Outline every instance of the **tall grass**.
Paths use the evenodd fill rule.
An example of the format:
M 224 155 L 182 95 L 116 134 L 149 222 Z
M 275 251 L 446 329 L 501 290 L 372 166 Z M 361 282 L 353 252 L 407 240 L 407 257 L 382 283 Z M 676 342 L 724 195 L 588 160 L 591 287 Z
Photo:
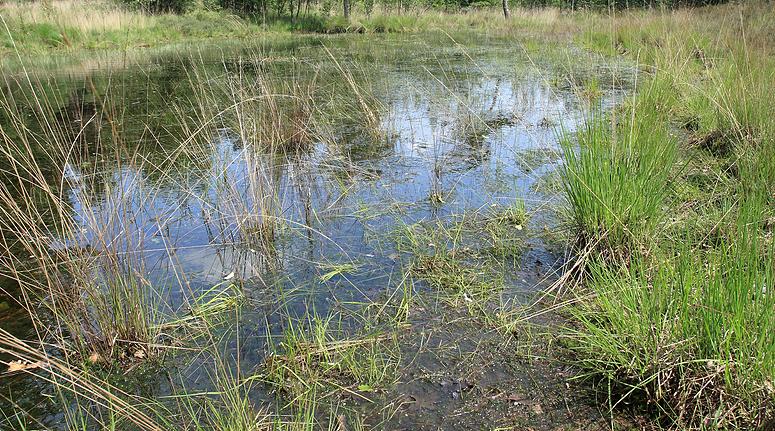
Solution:
M 670 89 L 655 79 L 640 90 L 639 96 L 620 113 L 615 113 L 610 117 L 598 117 L 588 123 L 573 137 L 562 140 L 565 157 L 563 176 L 565 189 L 571 208 L 573 219 L 581 235 L 582 245 L 599 245 L 616 255 L 648 248 L 663 217 L 663 204 L 667 195 L 671 169 L 676 157 L 677 145 L 669 133 L 665 115 L 657 111 L 652 101 L 665 96 Z
M 697 10 L 656 13 L 625 13 L 609 20 L 607 30 L 589 29 L 584 37 L 588 44 L 609 55 L 617 52 L 648 63 L 652 72 L 624 113 L 616 112 L 618 126 L 592 126 L 592 131 L 582 132 L 578 148 L 566 140 L 567 164 L 563 175 L 574 219 L 583 237 L 629 250 L 612 258 L 608 247 L 586 255 L 588 272 L 572 313 L 579 325 L 570 331 L 569 342 L 578 364 L 605 387 L 611 408 L 626 404 L 643 404 L 670 429 L 767 429 L 775 416 L 774 366 L 773 247 L 772 235 L 773 189 L 772 153 L 775 142 L 772 125 L 773 104 L 770 99 L 775 69 L 770 58 L 772 22 L 765 24 L 762 16 L 773 16 L 763 3 L 752 2 Z M 612 157 L 620 147 L 626 157 Z M 682 192 L 686 187 L 694 188 L 690 195 Z
M 176 211 L 160 211 L 154 206 L 164 187 L 155 186 L 151 178 L 181 186 L 186 204 L 200 207 L 218 242 L 248 243 L 271 259 L 273 244 L 284 217 L 281 179 L 289 162 L 315 144 L 335 145 L 340 138 L 319 117 L 336 118 L 364 131 L 364 136 L 377 136 L 379 106 L 361 90 L 362 80 L 336 62 L 323 86 L 316 75 L 296 76 L 287 81 L 246 74 L 243 69 L 211 77 L 193 60 L 191 99 L 167 104 L 173 123 L 166 125 L 167 134 L 150 136 L 150 141 L 143 144 L 163 147 L 161 160 L 150 158 L 137 151 L 135 137 L 123 129 L 120 102 L 109 89 L 98 100 L 92 117 L 80 120 L 79 126 L 70 127 L 70 118 L 60 121 L 62 101 L 28 74 L 17 82 L 9 75 L 7 85 L 18 90 L 5 94 L 2 103 L 7 120 L 2 127 L 4 165 L 2 186 L 3 274 L 19 283 L 27 307 L 46 340 L 50 334 L 62 348 L 80 352 L 84 358 L 96 353 L 105 358 L 146 358 L 170 321 L 177 321 L 178 310 L 167 304 L 167 297 L 190 289 L 170 250 L 180 238 L 166 238 L 162 245 L 171 260 L 171 277 L 161 280 L 149 278 L 147 265 L 155 265 L 154 248 L 149 243 L 155 234 L 175 225 Z M 223 160 L 224 133 L 240 152 Z M 43 305 L 57 321 L 51 326 L 40 315 L 38 305 Z M 23 110 L 32 105 L 32 119 Z M 247 59 L 246 64 L 258 64 L 258 59 Z
M 88 32 L 125 27 L 131 27 L 139 29 L 145 28 L 148 24 L 150 17 L 144 14 L 136 13 L 124 8 L 120 4 L 101 1 L 90 2 L 86 8 L 82 2 L 70 0 L 56 0 L 47 2 L 7 2 L 2 5 L 5 18 L 16 20 L 30 26 L 52 24 L 60 28 L 77 28 L 84 32 Z
M 300 17 L 270 15 L 266 17 L 238 16 L 227 10 L 208 10 L 202 7 L 180 14 L 165 13 L 149 15 L 139 10 L 132 10 L 118 3 L 104 0 L 90 0 L 83 2 L 60 0 L 49 2 L 27 2 L 14 0 L 0 4 L 0 15 L 3 24 L 0 39 L 0 54 L 11 54 L 16 50 L 36 53 L 104 49 L 131 49 L 165 45 L 178 42 L 224 39 L 252 39 L 259 35 L 293 32 L 332 34 L 341 33 L 413 33 L 439 30 L 456 32 L 485 30 L 496 35 L 534 35 L 538 32 L 548 35 L 568 35 L 576 26 L 574 22 L 563 18 L 559 8 L 513 8 L 510 20 L 505 20 L 498 8 L 483 8 L 460 13 L 452 13 L 415 6 L 398 15 L 394 9 L 378 7 L 369 12 L 356 9 L 349 20 L 314 5 Z
M 12 95 L 2 101 L 7 121 L 0 132 L 3 139 L 4 179 L 1 190 L 3 239 L 3 274 L 17 281 L 24 295 L 25 306 L 32 311 L 42 304 L 52 313 L 57 323 L 49 327 L 37 312 L 31 313 L 43 336 L 52 335 L 72 348 L 88 356 L 92 353 L 115 357 L 145 357 L 159 334 L 156 324 L 163 309 L 148 306 L 162 294 L 146 280 L 143 260 L 135 252 L 142 247 L 143 235 L 132 212 L 139 206 L 134 197 L 143 193 L 142 177 L 135 174 L 142 169 L 142 162 L 136 159 L 121 162 L 120 154 L 113 155 L 123 168 L 118 178 L 102 171 L 83 172 L 75 167 L 80 160 L 79 133 L 83 130 L 72 130 L 55 121 L 54 107 L 57 101 L 47 99 L 38 84 L 28 79 L 19 84 L 27 88 L 38 126 L 31 130 L 19 103 Z M 94 189 L 104 189 L 105 199 L 98 201 L 91 198 Z
M 745 203 L 739 223 L 738 239 L 724 242 L 715 250 L 704 252 L 692 248 L 692 230 L 675 245 L 652 259 L 632 259 L 628 267 L 602 262 L 592 264 L 588 284 L 592 298 L 572 312 L 582 326 L 573 332 L 573 348 L 583 368 L 616 383 L 610 394 L 615 404 L 647 400 L 663 419 L 683 427 L 702 426 L 712 429 L 740 429 L 752 426 L 763 426 L 772 416 L 773 393 L 771 383 L 775 365 L 773 299 L 771 288 L 775 274 L 772 245 L 763 248 L 758 236 L 758 215 L 762 209 L 761 202 Z

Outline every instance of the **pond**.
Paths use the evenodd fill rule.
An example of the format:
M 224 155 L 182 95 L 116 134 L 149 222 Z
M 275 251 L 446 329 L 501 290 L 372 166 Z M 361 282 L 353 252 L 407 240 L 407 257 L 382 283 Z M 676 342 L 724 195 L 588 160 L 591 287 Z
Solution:
M 7 277 L 0 326 L 21 338 L 59 344 L 53 354 L 134 395 L 174 410 L 181 393 L 197 407 L 207 398 L 217 400 L 224 381 L 236 382 L 251 406 L 292 423 L 307 414 L 323 427 L 407 429 L 461 429 L 518 426 L 549 429 L 565 424 L 587 427 L 604 420 L 581 392 L 564 382 L 570 372 L 548 359 L 549 350 L 534 334 L 549 331 L 557 317 L 548 313 L 526 322 L 535 302 L 556 279 L 563 263 L 560 135 L 574 132 L 597 109 L 613 107 L 627 93 L 634 71 L 559 43 L 536 44 L 484 36 L 433 34 L 344 37 L 283 36 L 238 43 L 81 57 L 54 57 L 34 66 L 6 65 L 2 127 L 7 145 L 26 143 L 28 158 L 8 150 L 4 178 L 17 201 L 32 200 L 37 211 L 35 241 L 47 240 L 40 257 L 20 245 L 16 258 L 5 259 L 5 274 L 22 267 L 60 273 L 56 287 L 71 292 L 65 301 L 79 311 L 55 311 L 60 290 L 30 296 L 35 318 L 16 300 L 35 283 Z M 3 377 L 3 412 L 23 412 L 47 426 L 56 427 L 70 420 L 52 384 L 23 373 Z M 48 184 L 48 193 L 22 194 L 12 172 L 34 159 L 30 189 Z M 25 242 L 26 223 L 4 222 L 6 237 Z M 319 349 L 292 359 L 291 346 Z M 82 353 L 81 359 L 67 353 L 63 343 Z M 11 413 L 6 413 L 6 426 L 15 427 Z M 355 347 L 332 353 L 341 343 Z M 314 398 L 312 413 L 301 411 Z

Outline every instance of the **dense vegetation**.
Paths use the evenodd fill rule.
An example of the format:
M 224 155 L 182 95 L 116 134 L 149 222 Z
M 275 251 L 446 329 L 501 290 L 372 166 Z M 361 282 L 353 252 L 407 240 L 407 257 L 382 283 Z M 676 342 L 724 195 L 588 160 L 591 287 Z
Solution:
M 223 38 L 246 38 L 262 31 L 300 31 L 320 33 L 367 32 L 388 33 L 426 30 L 437 27 L 476 28 L 489 19 L 481 14 L 510 15 L 510 7 L 519 10 L 579 10 L 603 11 L 627 7 L 658 9 L 720 3 L 712 0 L 652 0 L 646 1 L 624 0 L 615 2 L 608 0 L 551 1 L 535 0 L 504 1 L 500 0 L 434 0 L 424 1 L 394 0 L 378 2 L 371 0 L 163 0 L 127 0 L 123 2 L 88 2 L 88 8 L 79 0 L 57 1 L 9 2 L 2 4 L 2 17 L 6 27 L 0 37 L 3 48 L 24 50 L 124 48 L 162 44 L 180 40 Z
M 625 54 L 652 67 L 635 94 L 622 109 L 606 113 L 566 144 L 567 165 L 563 179 L 579 234 L 579 253 L 586 266 L 581 289 L 582 305 L 572 311 L 582 326 L 573 332 L 571 345 L 585 369 L 607 382 L 618 403 L 636 397 L 651 405 L 656 414 L 678 428 L 755 429 L 772 425 L 775 365 L 775 298 L 770 290 L 775 282 L 775 245 L 772 228 L 775 217 L 775 168 L 771 162 L 775 156 L 775 106 L 770 97 L 775 79 L 773 26 L 763 9 L 741 9 L 743 20 L 732 25 L 721 16 L 692 11 L 660 16 L 626 17 L 616 21 L 616 32 L 587 31 L 586 43 L 610 55 Z
M 598 10 L 636 8 L 665 8 L 703 6 L 722 3 L 727 0 L 380 0 L 342 0 L 340 5 L 338 1 L 328 0 L 290 0 L 205 0 L 203 4 L 201 0 L 122 0 L 129 5 L 151 13 L 168 12 L 182 12 L 199 8 L 229 10 L 245 15 L 260 16 L 264 21 L 268 17 L 297 19 L 301 16 L 308 17 L 311 10 L 314 15 L 328 15 L 333 11 L 349 18 L 352 10 L 357 9 L 368 16 L 376 9 L 400 13 L 415 9 L 438 9 L 450 12 L 463 12 L 471 9 L 501 6 L 505 15 L 508 17 L 510 7 L 538 8 L 553 7 L 575 10 L 586 9 Z
M 206 0 L 202 4 L 200 0 L 123 0 L 129 5 L 151 12 L 163 12 L 167 11 L 180 12 L 198 7 L 221 8 L 247 13 L 265 13 L 272 11 L 278 15 L 285 13 L 292 15 L 301 11 L 306 14 L 310 9 L 325 12 L 339 9 L 340 5 L 332 0 L 299 0 L 296 5 L 293 0 Z M 513 7 L 555 7 L 572 9 L 647 8 L 703 6 L 722 3 L 728 0 L 509 0 L 509 5 Z M 351 7 L 359 8 L 369 14 L 375 7 L 390 10 L 407 10 L 411 8 L 440 8 L 452 12 L 458 11 L 473 7 L 501 6 L 501 0 L 342 0 Z

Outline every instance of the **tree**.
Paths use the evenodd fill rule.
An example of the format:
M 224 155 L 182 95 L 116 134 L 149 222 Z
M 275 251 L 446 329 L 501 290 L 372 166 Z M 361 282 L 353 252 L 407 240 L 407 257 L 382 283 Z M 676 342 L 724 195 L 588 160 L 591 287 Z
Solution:
M 350 0 L 343 0 L 344 17 L 347 19 L 349 19 L 350 15 Z
M 510 16 L 510 12 L 508 2 L 508 0 L 502 0 L 502 5 L 504 16 L 507 20 Z

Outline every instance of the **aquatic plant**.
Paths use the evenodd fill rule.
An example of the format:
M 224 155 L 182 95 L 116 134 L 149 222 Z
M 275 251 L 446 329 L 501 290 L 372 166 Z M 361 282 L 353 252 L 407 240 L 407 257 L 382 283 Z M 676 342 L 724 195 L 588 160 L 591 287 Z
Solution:
M 395 381 L 400 357 L 397 350 L 395 336 L 389 333 L 370 333 L 346 335 L 346 330 L 342 325 L 341 316 L 334 315 L 323 318 L 313 315 L 300 322 L 288 321 L 285 331 L 278 339 L 272 338 L 272 351 L 265 361 L 264 373 L 255 377 L 273 384 L 280 390 L 287 393 L 293 402 L 311 394 L 334 391 L 367 400 L 370 392 L 380 390 Z

